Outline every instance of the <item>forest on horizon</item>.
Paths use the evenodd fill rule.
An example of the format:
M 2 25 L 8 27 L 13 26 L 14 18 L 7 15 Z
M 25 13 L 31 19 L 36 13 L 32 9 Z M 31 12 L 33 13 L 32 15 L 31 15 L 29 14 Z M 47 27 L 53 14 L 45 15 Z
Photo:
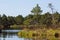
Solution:
M 4 14 L 1 16 L 0 14 L 0 26 L 2 29 L 5 28 L 3 29 L 7 28 L 5 29 L 10 28 L 10 26 L 16 25 L 14 26 L 19 25 L 47 25 L 45 26 L 57 25 L 58 28 L 60 25 L 60 13 L 56 11 L 57 12 L 53 12 L 52 4 L 49 4 L 50 9 L 52 10 L 52 14 L 49 12 L 47 12 L 41 15 L 41 14 L 43 11 L 43 9 L 42 11 L 40 7 L 37 3 L 36 7 L 33 7 L 33 9 L 31 11 L 32 14 L 30 14 L 25 17 L 21 16 L 23 15 L 14 16 L 16 17 L 11 16 L 7 16 Z

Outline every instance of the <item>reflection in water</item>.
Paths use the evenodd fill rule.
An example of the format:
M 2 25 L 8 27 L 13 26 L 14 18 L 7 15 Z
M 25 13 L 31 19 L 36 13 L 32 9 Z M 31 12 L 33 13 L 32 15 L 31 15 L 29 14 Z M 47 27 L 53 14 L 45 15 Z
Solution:
M 33 40 L 30 38 L 20 38 L 17 36 L 17 32 L 2 32 L 4 33 L 0 33 L 0 40 Z

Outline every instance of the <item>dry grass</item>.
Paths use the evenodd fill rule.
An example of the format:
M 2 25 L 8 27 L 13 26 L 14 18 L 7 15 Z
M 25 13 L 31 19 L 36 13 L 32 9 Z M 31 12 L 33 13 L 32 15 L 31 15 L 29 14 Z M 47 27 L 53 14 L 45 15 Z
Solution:
M 60 40 L 60 28 L 56 29 L 50 29 L 42 28 L 44 29 L 40 29 L 32 30 L 26 29 L 19 32 L 18 31 L 18 36 L 21 37 L 21 36 L 25 38 L 33 38 L 38 39 L 42 39 L 55 40 Z M 57 38 L 55 37 L 55 33 L 58 33 L 59 35 L 59 37 Z

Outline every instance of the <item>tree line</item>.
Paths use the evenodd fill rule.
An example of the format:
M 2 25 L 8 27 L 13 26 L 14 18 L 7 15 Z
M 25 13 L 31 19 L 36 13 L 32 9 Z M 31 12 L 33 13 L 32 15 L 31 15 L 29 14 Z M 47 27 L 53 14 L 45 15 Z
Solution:
M 52 15 L 50 12 L 46 12 L 47 13 L 41 14 L 43 12 L 38 4 L 36 5 L 36 7 L 33 7 L 33 9 L 31 11 L 32 14 L 27 15 L 26 17 L 23 17 L 22 15 L 19 15 L 14 17 L 13 16 L 7 16 L 4 14 L 2 16 L 0 15 L 0 29 L 3 28 L 5 29 L 6 28 L 7 29 L 7 28 L 10 28 L 10 26 L 15 24 L 15 25 L 47 25 L 47 26 L 50 26 L 53 25 L 54 22 L 54 25 L 60 25 L 60 13 L 56 11 L 56 12 L 54 12 Z M 52 16 L 54 17 L 52 18 Z M 54 20 L 53 20 L 54 19 Z

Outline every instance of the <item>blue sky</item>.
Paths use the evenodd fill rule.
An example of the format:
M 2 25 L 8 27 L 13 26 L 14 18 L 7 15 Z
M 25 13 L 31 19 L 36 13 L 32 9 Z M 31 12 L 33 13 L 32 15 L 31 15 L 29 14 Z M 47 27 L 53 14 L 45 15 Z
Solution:
M 30 10 L 31 12 L 32 8 L 36 6 L 36 4 L 40 4 L 39 5 L 43 11 L 43 13 L 48 11 L 49 13 L 50 11 L 50 9 L 48 7 L 48 3 L 52 3 L 53 4 L 55 9 L 59 12 L 60 12 L 60 0 L 0 0 L 0 13 L 1 15 L 6 14 L 8 16 L 15 16 L 19 15 L 28 16 L 26 15 L 31 14 Z

